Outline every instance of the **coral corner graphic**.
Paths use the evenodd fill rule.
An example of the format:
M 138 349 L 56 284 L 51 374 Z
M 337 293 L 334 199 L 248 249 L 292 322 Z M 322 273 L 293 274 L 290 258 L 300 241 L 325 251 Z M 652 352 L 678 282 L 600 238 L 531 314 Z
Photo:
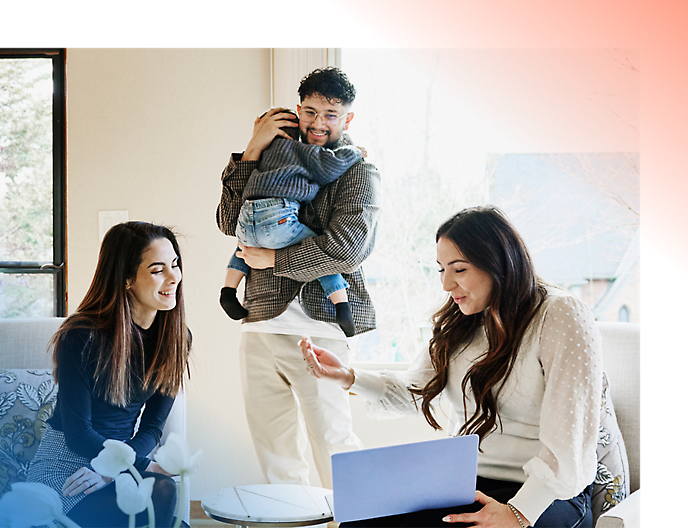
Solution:
M 643 126 L 641 143 L 642 169 L 642 230 L 643 244 L 684 277 L 688 277 L 688 179 L 680 171 L 686 165 L 682 154 L 688 133 L 680 123 L 688 121 L 688 104 L 683 96 L 688 88 L 688 76 L 670 65 L 677 60 L 677 40 L 686 39 L 678 21 L 685 20 L 685 6 L 665 4 L 661 7 L 611 0 L 603 5 L 592 0 L 569 3 L 553 3 L 542 0 L 500 1 L 487 3 L 440 0 L 421 2 L 402 0 L 370 2 L 366 0 L 325 0 L 329 4 L 377 41 L 386 46 L 433 47 L 632 47 L 642 49 L 642 89 L 641 112 Z

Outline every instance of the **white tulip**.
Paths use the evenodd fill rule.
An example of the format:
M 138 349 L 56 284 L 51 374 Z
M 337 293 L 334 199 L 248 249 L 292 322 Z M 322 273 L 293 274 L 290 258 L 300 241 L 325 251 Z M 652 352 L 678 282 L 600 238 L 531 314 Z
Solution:
M 201 449 L 192 456 L 187 441 L 176 433 L 172 432 L 169 435 L 165 444 L 159 448 L 154 458 L 157 463 L 167 472 L 174 475 L 187 476 L 193 473 L 199 465 L 202 454 Z
M 32 482 L 18 482 L 11 485 L 11 491 L 4 494 L 0 499 L 0 511 L 2 515 L 3 526 L 16 527 L 21 527 L 51 524 L 55 518 L 67 526 L 77 526 L 62 513 L 62 504 L 59 494 L 53 489 L 44 484 Z
M 134 478 L 128 473 L 121 473 L 115 478 L 116 496 L 116 501 L 119 508 L 127 515 L 135 515 L 141 512 L 147 508 L 152 494 L 155 478 L 151 477 L 143 479 L 141 483 L 137 484 Z
M 187 441 L 176 433 L 172 432 L 169 435 L 164 445 L 159 448 L 154 458 L 157 463 L 167 472 L 174 475 L 180 475 L 181 479 L 180 484 L 180 499 L 178 503 L 178 510 L 175 524 L 173 528 L 179 528 L 181 522 L 183 507 L 186 500 L 185 487 L 186 477 L 194 472 L 199 465 L 202 454 L 201 449 L 192 456 Z
M 104 476 L 114 478 L 122 472 L 132 468 L 136 458 L 136 454 L 133 448 L 123 442 L 116 440 L 109 439 L 104 442 L 104 449 L 91 461 L 91 465 L 96 472 Z

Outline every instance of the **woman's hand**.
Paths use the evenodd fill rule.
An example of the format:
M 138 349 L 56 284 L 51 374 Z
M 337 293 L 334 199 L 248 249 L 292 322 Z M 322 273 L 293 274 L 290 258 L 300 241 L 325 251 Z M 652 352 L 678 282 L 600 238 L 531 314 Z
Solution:
M 262 152 L 272 141 L 276 137 L 292 138 L 280 128 L 284 126 L 298 126 L 298 122 L 296 116 L 291 113 L 285 108 L 273 108 L 255 120 L 253 134 L 251 139 L 242 157 L 242 161 L 251 160 L 258 160 Z
M 484 528 L 522 528 L 514 514 L 508 506 L 497 501 L 476 490 L 476 501 L 484 506 L 477 512 L 473 513 L 455 514 L 451 514 L 443 518 L 443 522 L 452 523 L 460 522 L 471 524 L 474 526 Z M 525 526 L 530 526 L 529 521 L 521 513 L 521 518 Z
M 62 488 L 63 495 L 71 497 L 83 492 L 86 496 L 100 489 L 110 482 L 113 479 L 101 475 L 86 467 L 82 467 L 69 477 L 66 480 Z
M 367 151 L 364 147 L 358 146 L 356 147 L 361 151 L 362 155 L 362 159 L 363 157 L 364 159 L 368 156 Z
M 298 342 L 301 347 L 306 367 L 310 374 L 318 378 L 328 379 L 337 383 L 343 388 L 348 390 L 354 384 L 354 376 L 353 369 L 344 365 L 337 356 L 326 350 L 316 346 L 311 342 L 309 337 L 305 336 Z
M 170 477 L 177 476 L 164 470 L 157 462 L 151 461 L 146 468 L 146 471 L 151 472 L 162 474 Z

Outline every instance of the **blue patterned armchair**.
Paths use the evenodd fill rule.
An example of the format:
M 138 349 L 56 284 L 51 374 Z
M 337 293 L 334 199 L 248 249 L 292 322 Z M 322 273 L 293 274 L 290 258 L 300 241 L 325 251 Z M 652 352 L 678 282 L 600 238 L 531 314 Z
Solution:
M 57 392 L 57 387 L 52 376 L 52 356 L 48 349 L 49 340 L 63 322 L 64 318 L 37 318 L 33 319 L 0 319 L 0 497 L 9 490 L 12 483 L 25 480 L 28 465 L 34 456 L 43 433 L 45 421 L 53 414 Z M 185 397 L 182 392 L 176 400 L 166 424 L 161 441 L 163 445 L 170 431 L 186 438 L 186 412 Z M 189 494 L 187 485 L 185 522 L 189 521 L 190 507 Z

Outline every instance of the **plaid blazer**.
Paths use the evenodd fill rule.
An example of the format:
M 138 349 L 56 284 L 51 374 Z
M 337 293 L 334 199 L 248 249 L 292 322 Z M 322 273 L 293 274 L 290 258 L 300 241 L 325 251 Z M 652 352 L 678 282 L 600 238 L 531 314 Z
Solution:
M 375 166 L 363 160 L 356 163 L 334 182 L 321 187 L 313 200 L 300 208 L 299 220 L 319 236 L 307 238 L 298 244 L 275 251 L 275 266 L 264 270 L 252 269 L 246 276 L 244 306 L 249 312 L 244 322 L 253 322 L 271 319 L 283 313 L 291 301 L 298 295 L 300 306 L 311 319 L 335 323 L 335 308 L 316 279 L 325 275 L 341 273 L 349 284 L 348 295 L 357 334 L 376 328 L 375 311 L 366 287 L 364 274 L 360 266 L 373 250 L 380 207 L 380 175 Z M 243 203 L 242 194 L 251 172 L 258 166 L 258 161 L 240 161 L 242 154 L 233 153 L 222 175 L 222 196 L 216 212 L 216 219 L 219 229 L 227 235 L 234 236 L 240 209 Z M 349 137 L 344 134 L 336 146 L 351 144 Z

